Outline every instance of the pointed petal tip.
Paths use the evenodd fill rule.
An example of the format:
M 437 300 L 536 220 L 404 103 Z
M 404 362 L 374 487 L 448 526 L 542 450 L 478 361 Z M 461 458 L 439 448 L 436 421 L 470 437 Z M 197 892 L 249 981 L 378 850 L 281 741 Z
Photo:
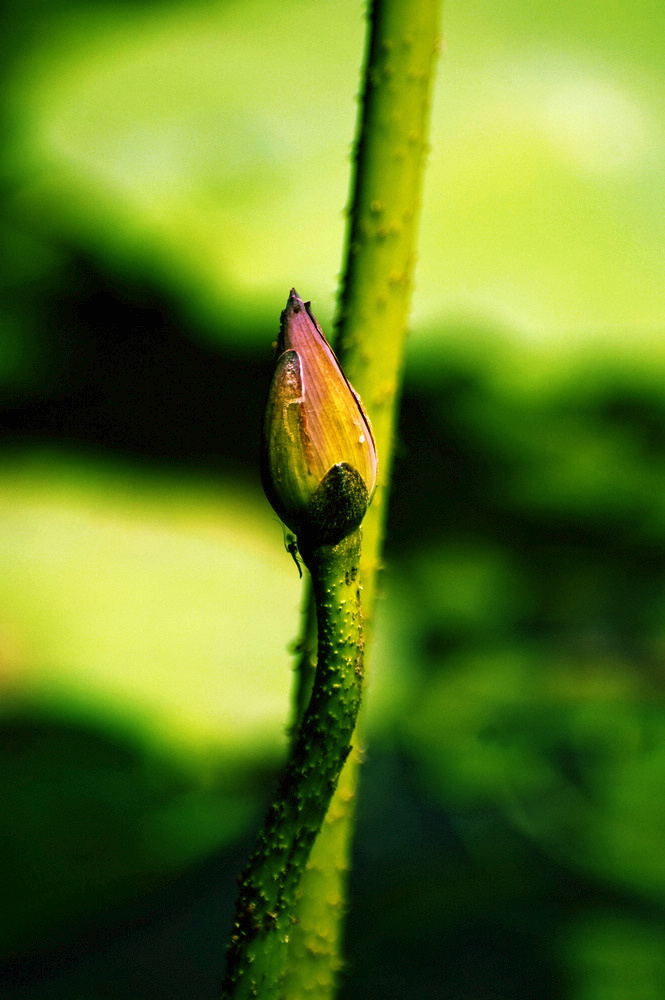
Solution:
M 304 308 L 304 304 L 297 292 L 295 288 L 291 288 L 287 302 L 286 311 L 288 313 L 299 313 Z

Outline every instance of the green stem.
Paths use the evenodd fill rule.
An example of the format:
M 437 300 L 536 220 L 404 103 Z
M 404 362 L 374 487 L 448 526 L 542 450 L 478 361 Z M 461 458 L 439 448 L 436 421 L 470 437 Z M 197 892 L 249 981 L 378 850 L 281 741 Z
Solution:
M 300 637 L 294 649 L 297 658 L 294 668 L 294 682 L 292 694 L 292 719 L 289 730 L 293 739 L 297 738 L 298 727 L 310 700 L 316 665 L 316 608 L 311 580 L 303 580 L 302 615 L 300 631 Z
M 428 141 L 430 105 L 436 58 L 440 45 L 441 0 L 374 0 L 371 10 L 372 29 L 363 100 L 364 115 L 357 145 L 355 179 L 344 276 L 338 314 L 337 354 L 347 377 L 362 399 L 371 419 L 379 458 L 379 484 L 364 523 L 363 579 L 366 612 L 373 608 L 376 577 L 382 545 L 388 488 L 391 474 L 395 417 L 401 388 L 404 350 L 412 293 L 421 198 Z
M 345 373 L 362 398 L 371 419 L 379 458 L 379 485 L 363 523 L 363 551 L 361 565 L 366 644 L 371 637 L 378 569 L 380 565 L 393 449 L 394 426 L 401 384 L 404 348 L 413 281 L 420 203 L 426 156 L 431 94 L 439 42 L 441 0 L 373 0 L 369 12 L 369 35 L 355 161 L 345 267 L 338 316 L 337 353 Z M 329 1000 L 334 994 L 335 973 L 342 965 L 340 954 L 341 925 L 357 782 L 357 763 L 353 754 L 343 771 L 336 794 L 302 880 L 285 994 L 286 1000 L 298 1000 L 307 986 L 311 1000 Z M 307 662 L 303 657 L 297 679 L 300 692 L 308 690 Z M 311 631 L 305 629 L 300 645 L 302 650 L 312 646 Z
M 277 1000 L 282 994 L 282 985 L 286 964 L 288 943 L 294 924 L 298 885 L 350 750 L 361 697 L 363 650 L 359 576 L 360 532 L 359 528 L 336 545 L 326 545 L 301 553 L 311 573 L 318 622 L 317 669 L 309 705 L 303 716 L 288 765 L 246 868 L 242 873 L 231 941 L 227 955 L 227 971 L 222 990 L 223 1000 Z

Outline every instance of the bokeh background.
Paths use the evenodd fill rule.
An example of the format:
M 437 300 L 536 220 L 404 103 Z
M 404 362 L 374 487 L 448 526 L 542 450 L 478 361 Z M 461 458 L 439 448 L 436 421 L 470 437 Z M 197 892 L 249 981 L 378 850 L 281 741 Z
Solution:
M 0 825 L 2 994 L 15 1000 L 206 1000 L 216 995 L 239 871 L 283 759 L 301 584 L 257 479 L 258 428 L 278 316 L 293 283 L 330 331 L 339 274 L 364 27 L 360 0 L 227 0 L 220 2 L 5 0 L 1 23 L 0 300 Z M 665 994 L 665 201 L 665 7 L 655 0 L 624 4 L 450 1 L 435 97 L 417 281 L 371 679 L 365 700 L 363 769 L 342 998 L 655 1000 Z

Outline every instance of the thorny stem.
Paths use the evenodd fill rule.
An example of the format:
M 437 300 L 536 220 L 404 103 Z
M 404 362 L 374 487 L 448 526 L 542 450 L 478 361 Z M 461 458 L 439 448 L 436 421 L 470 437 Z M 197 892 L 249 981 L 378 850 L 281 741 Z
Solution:
M 278 1000 L 281 996 L 289 940 L 294 924 L 294 910 L 298 887 L 315 839 L 321 827 L 348 754 L 360 704 L 363 666 L 363 651 L 359 572 L 360 552 L 360 528 L 335 545 L 326 545 L 301 553 L 311 573 L 318 620 L 317 669 L 311 699 L 300 724 L 290 760 L 249 861 L 239 880 L 240 887 L 222 992 L 223 1000 Z
M 413 283 L 420 201 L 429 132 L 429 111 L 440 27 L 441 0 L 372 0 L 368 14 L 369 33 L 355 161 L 345 267 L 338 313 L 337 354 L 348 378 L 362 398 L 371 419 L 379 458 L 379 484 L 363 524 L 363 549 L 361 565 L 366 642 L 371 636 L 377 574 L 380 563 L 392 459 L 395 418 L 400 392 L 405 337 Z M 303 991 L 304 980 L 325 985 L 309 987 L 311 1000 L 327 1000 L 334 995 L 334 973 L 342 966 L 339 943 L 357 775 L 354 753 L 344 769 L 324 827 L 315 844 L 302 882 L 292 942 L 285 1000 L 296 1000 Z M 301 705 L 311 685 L 312 616 L 301 637 L 295 698 Z

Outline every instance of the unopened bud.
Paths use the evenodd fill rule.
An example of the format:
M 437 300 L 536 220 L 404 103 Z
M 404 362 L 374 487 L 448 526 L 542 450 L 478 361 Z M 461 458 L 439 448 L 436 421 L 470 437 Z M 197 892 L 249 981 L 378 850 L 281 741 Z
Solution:
M 349 383 L 309 307 L 292 289 L 282 316 L 275 370 L 269 393 L 265 416 L 262 449 L 262 480 L 268 499 L 284 523 L 309 545 L 335 544 L 360 524 L 376 487 L 377 457 L 371 426 L 360 399 Z

